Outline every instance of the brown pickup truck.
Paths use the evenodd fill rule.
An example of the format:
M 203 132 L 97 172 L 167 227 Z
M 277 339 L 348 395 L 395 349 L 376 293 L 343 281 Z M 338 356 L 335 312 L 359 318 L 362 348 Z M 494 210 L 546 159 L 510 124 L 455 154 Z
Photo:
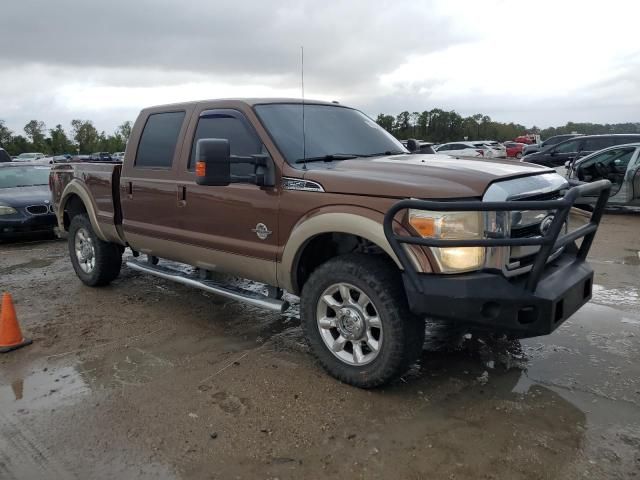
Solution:
M 118 276 L 126 246 L 134 253 L 127 267 L 277 311 L 287 308 L 282 291 L 299 296 L 302 327 L 313 351 L 327 371 L 342 381 L 365 388 L 380 385 L 404 372 L 421 354 L 426 316 L 443 319 L 470 330 L 482 330 L 522 338 L 550 333 L 591 298 L 593 271 L 585 261 L 611 185 L 606 181 L 574 186 L 549 168 L 506 161 L 463 160 L 441 155 L 412 154 L 362 112 L 339 104 L 281 99 L 248 99 L 192 102 L 144 109 L 135 122 L 122 164 L 91 163 L 54 165 L 49 179 L 60 229 L 67 231 L 71 261 L 79 278 L 88 286 L 106 285 Z M 211 280 L 212 271 L 265 283 L 267 294 L 251 292 Z M 601 195 L 590 218 L 572 207 L 576 198 L 585 193 Z M 170 267 L 175 261 L 196 267 L 193 276 Z

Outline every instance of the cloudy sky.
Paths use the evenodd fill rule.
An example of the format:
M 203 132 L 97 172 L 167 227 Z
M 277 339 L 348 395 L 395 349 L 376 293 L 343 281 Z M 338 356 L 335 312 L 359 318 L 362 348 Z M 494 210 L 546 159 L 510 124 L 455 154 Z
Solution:
M 87 0 L 2 0 L 0 22 L 0 117 L 16 132 L 31 118 L 45 121 L 49 127 L 61 122 L 66 128 L 72 118 L 92 119 L 100 130 L 110 131 L 125 120 L 132 120 L 143 106 L 186 100 L 240 96 L 300 96 L 300 46 L 304 44 L 306 98 L 337 100 L 357 107 L 372 115 L 439 108 L 454 109 L 464 115 L 483 113 L 495 119 L 545 127 L 572 121 L 611 122 L 640 121 L 640 3 L 636 0 L 579 1 L 565 0 L 321 0 L 111 0 L 107 2 Z

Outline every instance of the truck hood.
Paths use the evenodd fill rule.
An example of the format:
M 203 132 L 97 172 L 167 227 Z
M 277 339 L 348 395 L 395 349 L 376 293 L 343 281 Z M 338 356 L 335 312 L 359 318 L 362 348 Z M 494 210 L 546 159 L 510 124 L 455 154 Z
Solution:
M 460 198 L 481 197 L 489 185 L 495 181 L 509 178 L 547 173 L 554 171 L 546 167 L 505 160 L 475 160 L 461 159 L 445 155 L 396 155 L 364 159 L 342 160 L 324 164 L 320 163 L 309 163 L 304 178 L 320 183 L 327 192 L 399 198 Z

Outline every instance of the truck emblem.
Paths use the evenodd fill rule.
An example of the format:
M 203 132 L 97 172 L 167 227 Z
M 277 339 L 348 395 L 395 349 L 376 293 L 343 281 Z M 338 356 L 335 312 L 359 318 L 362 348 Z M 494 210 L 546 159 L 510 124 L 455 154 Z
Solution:
M 540 224 L 540 233 L 544 236 L 546 235 L 550 228 L 554 220 L 554 215 L 549 215 L 542 220 Z
M 272 234 L 272 231 L 269 230 L 266 225 L 262 223 L 258 223 L 255 228 L 250 231 L 255 232 L 259 239 L 264 240 L 265 240 L 269 237 L 268 236 Z

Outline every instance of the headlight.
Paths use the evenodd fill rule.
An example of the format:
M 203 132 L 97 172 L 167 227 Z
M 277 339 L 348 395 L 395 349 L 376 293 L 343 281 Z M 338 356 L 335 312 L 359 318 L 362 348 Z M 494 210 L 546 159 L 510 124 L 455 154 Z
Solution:
M 0 215 L 8 215 L 15 214 L 18 212 L 13 207 L 5 206 L 0 205 Z
M 485 230 L 496 231 L 496 212 L 440 212 L 417 210 L 410 209 L 409 214 L 409 222 L 419 235 L 426 238 L 449 240 L 471 240 L 485 238 Z M 443 273 L 453 273 L 480 269 L 484 265 L 486 252 L 485 247 L 454 247 L 440 248 L 430 247 Z

